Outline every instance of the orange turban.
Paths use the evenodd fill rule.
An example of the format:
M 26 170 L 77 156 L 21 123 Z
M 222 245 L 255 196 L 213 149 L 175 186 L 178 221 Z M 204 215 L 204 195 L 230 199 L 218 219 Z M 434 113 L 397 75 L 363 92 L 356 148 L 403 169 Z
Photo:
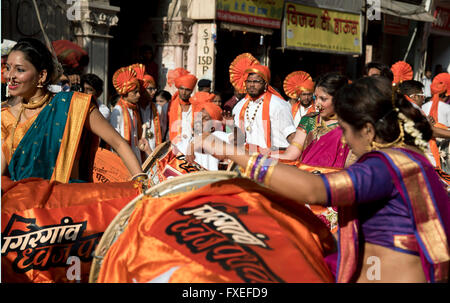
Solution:
M 445 92 L 447 96 L 450 95 L 450 74 L 446 73 L 441 73 L 437 75 L 436 75 L 433 80 L 431 86 L 431 91 L 432 95 L 439 95 Z
M 247 79 L 249 74 L 253 73 L 257 74 L 264 79 L 267 84 L 269 84 L 271 75 L 268 67 L 263 65 L 255 65 L 246 69 L 244 75 L 244 79 Z
M 413 71 L 411 66 L 407 63 L 403 61 L 399 61 L 392 65 L 391 70 L 394 76 L 393 84 L 398 84 L 404 81 L 411 80 L 413 79 Z
M 139 82 L 136 76 L 137 76 L 136 72 L 133 68 L 129 67 L 123 67 L 116 71 L 113 76 L 113 85 L 118 93 L 118 94 L 122 95 L 126 95 L 129 92 L 134 90 L 135 89 L 140 87 Z
M 314 89 L 314 83 L 310 75 L 303 71 L 294 71 L 287 76 L 284 81 L 283 86 L 285 92 L 287 96 L 294 99 L 298 98 L 302 91 L 312 92 Z
M 145 74 L 143 78 L 143 84 L 144 88 L 148 88 L 149 86 L 153 84 L 155 87 L 156 85 L 156 83 L 154 79 L 151 75 Z
M 174 83 L 176 88 L 180 88 L 182 86 L 189 89 L 193 90 L 194 89 L 197 82 L 197 78 L 186 70 L 182 68 L 177 68 L 174 70 L 170 70 L 167 77 L 169 86 L 172 86 Z
M 195 93 L 195 95 L 191 97 L 191 101 L 190 99 L 191 104 L 207 102 L 212 102 L 215 96 L 215 94 L 213 94 L 206 92 L 198 91 L 200 92 Z
M 210 102 L 199 102 L 201 103 L 195 103 L 193 109 L 194 113 L 200 112 L 202 109 L 206 110 L 213 120 L 223 121 L 222 120 L 222 109 L 214 103 Z
M 244 78 L 245 71 L 252 66 L 260 64 L 258 60 L 249 53 L 244 53 L 237 56 L 230 65 L 229 70 L 230 77 L 230 81 L 234 88 L 241 93 L 245 93 Z

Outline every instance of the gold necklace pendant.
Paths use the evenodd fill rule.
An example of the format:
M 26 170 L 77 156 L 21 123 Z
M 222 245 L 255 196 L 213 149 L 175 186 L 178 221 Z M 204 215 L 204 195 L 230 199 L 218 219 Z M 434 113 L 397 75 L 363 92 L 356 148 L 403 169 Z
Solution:
M 35 102 L 31 102 L 31 99 L 29 103 L 22 103 L 22 106 L 27 109 L 35 109 L 40 107 L 46 103 L 50 98 L 50 94 L 48 91 L 40 100 Z
M 247 126 L 246 130 L 249 132 L 251 132 L 251 126 L 249 126 L 251 125 Z

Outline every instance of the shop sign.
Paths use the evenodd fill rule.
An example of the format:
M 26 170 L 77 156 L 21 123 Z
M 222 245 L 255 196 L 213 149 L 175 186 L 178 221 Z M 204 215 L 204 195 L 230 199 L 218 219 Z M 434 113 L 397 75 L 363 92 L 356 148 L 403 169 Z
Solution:
M 216 29 L 216 25 L 209 23 L 205 24 L 199 23 L 198 26 L 197 49 L 197 69 L 196 74 L 199 79 L 206 78 L 212 80 L 215 60 L 214 61 L 215 55 L 214 57 L 215 48 L 213 39 L 215 35 Z
M 269 28 L 279 29 L 281 26 L 281 22 L 283 11 L 284 0 L 217 0 L 217 19 L 220 20 L 229 22 Z
M 294 3 L 286 2 L 283 39 L 284 47 L 294 49 L 345 54 L 362 54 L 361 15 L 355 14 L 335 11 L 327 9 L 306 6 Z

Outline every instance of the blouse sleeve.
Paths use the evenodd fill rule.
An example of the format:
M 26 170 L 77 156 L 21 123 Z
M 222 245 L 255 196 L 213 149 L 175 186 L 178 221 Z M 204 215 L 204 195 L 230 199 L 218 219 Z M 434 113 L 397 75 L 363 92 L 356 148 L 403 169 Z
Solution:
M 328 205 L 335 206 L 346 206 L 358 203 L 367 203 L 381 200 L 390 196 L 394 189 L 393 181 L 387 166 L 381 159 L 372 157 L 367 159 L 360 163 L 356 163 L 344 170 L 339 172 L 321 175 L 327 189 Z

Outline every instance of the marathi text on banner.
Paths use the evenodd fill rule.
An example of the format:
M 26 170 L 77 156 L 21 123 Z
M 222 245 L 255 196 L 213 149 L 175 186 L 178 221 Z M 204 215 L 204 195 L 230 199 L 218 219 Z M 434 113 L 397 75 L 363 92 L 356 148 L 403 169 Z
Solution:
M 360 54 L 362 50 L 361 41 L 361 26 L 360 15 L 340 12 L 325 9 L 306 6 L 287 2 L 285 8 L 285 33 L 284 44 L 286 48 L 295 48 L 337 53 Z

